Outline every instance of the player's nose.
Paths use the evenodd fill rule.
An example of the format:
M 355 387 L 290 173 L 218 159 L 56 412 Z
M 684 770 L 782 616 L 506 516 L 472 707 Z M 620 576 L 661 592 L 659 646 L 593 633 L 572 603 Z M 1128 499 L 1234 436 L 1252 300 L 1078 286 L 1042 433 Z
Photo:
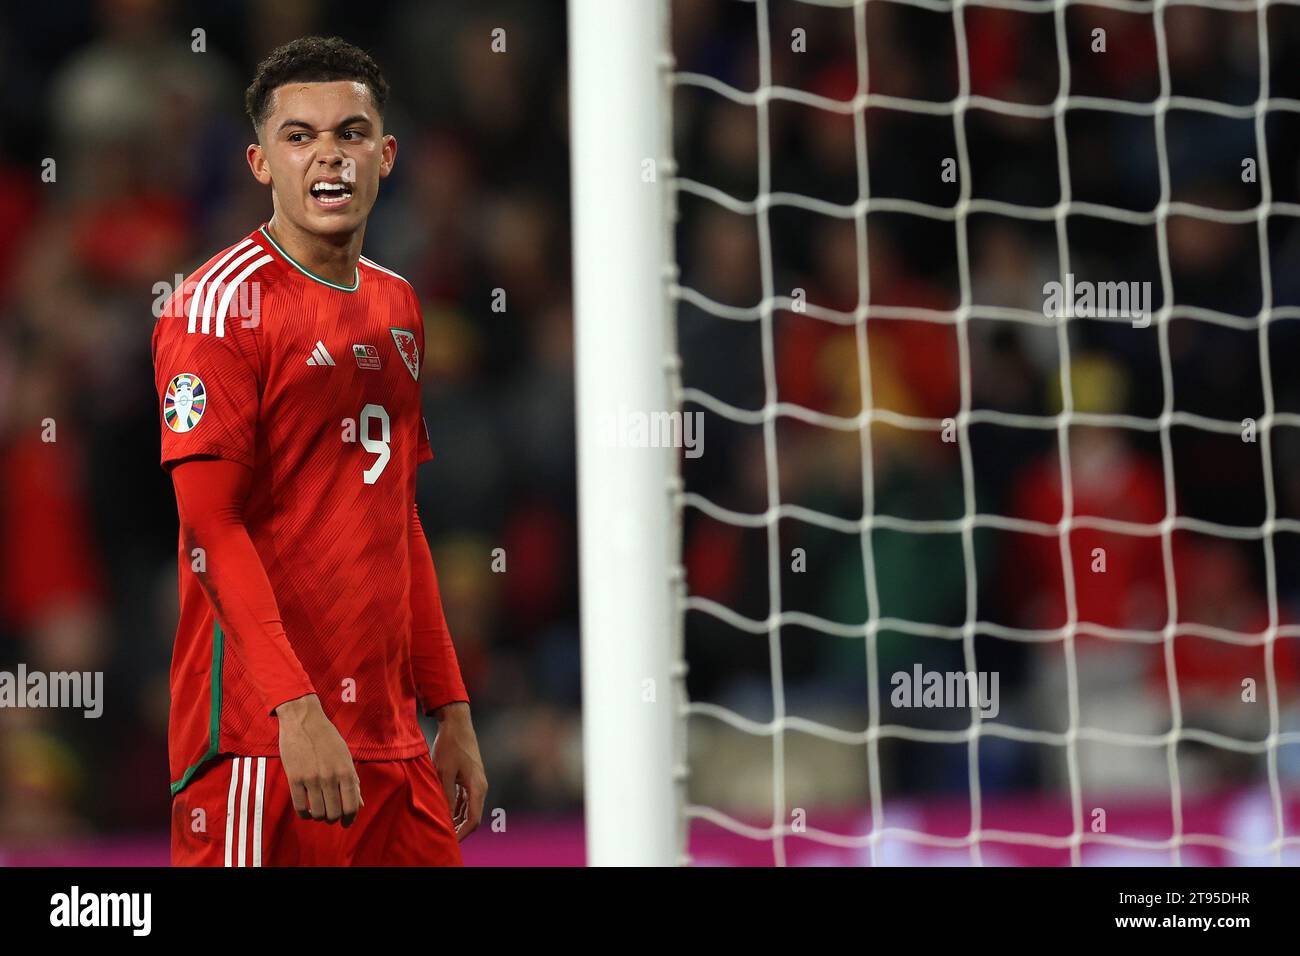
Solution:
M 318 138 L 315 160 L 318 165 L 329 167 L 341 166 L 345 158 L 341 148 L 341 142 L 331 134 L 327 133 Z

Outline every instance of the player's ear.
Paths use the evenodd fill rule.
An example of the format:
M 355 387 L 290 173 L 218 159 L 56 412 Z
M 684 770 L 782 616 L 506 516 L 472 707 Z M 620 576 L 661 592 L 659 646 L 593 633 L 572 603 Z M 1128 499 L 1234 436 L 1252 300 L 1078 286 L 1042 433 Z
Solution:
M 387 177 L 391 172 L 395 162 L 395 158 L 397 150 L 397 142 L 394 136 L 390 134 L 384 134 L 382 141 L 382 155 L 379 170 L 379 174 L 381 178 Z
M 246 158 L 253 175 L 256 180 L 263 185 L 271 185 L 272 179 L 265 153 L 260 144 L 255 143 L 248 146 L 246 152 Z

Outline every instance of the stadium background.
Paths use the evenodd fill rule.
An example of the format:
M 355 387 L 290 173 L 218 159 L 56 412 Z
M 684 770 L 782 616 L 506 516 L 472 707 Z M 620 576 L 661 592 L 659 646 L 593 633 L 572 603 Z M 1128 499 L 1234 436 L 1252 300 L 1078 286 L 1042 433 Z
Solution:
M 7 130 L 0 157 L 0 669 L 105 670 L 104 717 L 0 709 L 0 862 L 166 862 L 166 676 L 175 622 L 175 505 L 159 457 L 149 346 L 156 282 L 172 282 L 269 215 L 269 197 L 245 172 L 242 92 L 260 55 L 303 33 L 339 34 L 374 53 L 394 89 L 387 123 L 401 147 L 368 229 L 365 254 L 413 280 L 427 312 L 425 406 L 436 461 L 421 470 L 419 495 L 491 785 L 484 828 L 464 844 L 467 863 L 581 862 L 581 779 L 564 5 L 560 2 L 318 2 L 199 4 L 112 0 L 5 7 L 0 14 L 0 97 Z M 1177 319 L 1170 331 L 1177 408 L 1235 420 L 1261 415 L 1258 333 Z M 1178 532 L 1175 559 L 1181 619 L 1257 632 L 1267 620 L 1261 544 Z M 1081 110 L 1068 118 L 1074 198 L 1149 210 L 1158 194 L 1152 119 Z M 1252 317 L 1261 305 L 1255 228 L 1172 217 L 1168 229 L 1176 301 Z M 1167 12 L 1173 92 L 1238 103 L 1255 100 L 1254 15 L 1180 6 Z M 1076 408 L 1154 417 L 1164 402 L 1154 332 L 1080 320 L 1071 328 Z M 883 213 L 870 217 L 872 302 L 949 309 L 958 302 L 953 225 Z M 872 90 L 940 101 L 956 93 L 951 17 L 878 1 L 868 6 Z M 1076 510 L 1149 522 L 1164 517 L 1160 448 L 1154 433 L 1077 428 Z M 958 385 L 953 327 L 874 319 L 870 331 L 877 402 L 936 419 L 954 412 Z M 979 320 L 971 322 L 973 406 L 1048 415 L 1059 406 L 1055 334 L 1041 328 Z M 1050 103 L 1057 69 L 1050 16 L 971 8 L 966 17 L 973 93 Z M 1151 16 L 1074 6 L 1067 17 L 1075 93 L 1150 101 L 1158 90 Z M 1263 520 L 1259 446 L 1182 427 L 1172 433 L 1179 513 L 1244 526 Z M 1023 627 L 1057 626 L 1063 614 L 1057 541 L 977 534 L 980 618 Z M 1240 181 L 1240 158 L 1255 154 L 1253 122 L 1173 111 L 1168 124 L 1173 197 L 1239 210 L 1259 202 L 1258 185 Z M 1052 124 L 972 111 L 967 122 L 975 195 L 1039 206 L 1058 199 Z M 944 624 L 963 623 L 964 564 L 956 535 L 874 535 L 885 613 Z M 773 187 L 843 203 L 857 196 L 851 118 L 780 102 L 773 106 Z M 989 425 L 971 429 L 978 510 L 1054 521 L 1055 434 Z M 757 166 L 754 111 L 696 89 L 676 92 L 677 157 L 683 172 L 735 195 L 753 197 Z M 1084 712 L 1136 733 L 1161 733 L 1170 716 L 1160 648 L 1079 639 Z M 753 223 L 684 195 L 677 239 L 683 282 L 726 304 L 751 305 L 761 297 Z M 811 301 L 850 311 L 858 298 L 853 223 L 791 210 L 773 211 L 775 287 L 807 289 Z M 1051 225 L 980 215 L 970 220 L 975 301 L 1038 309 L 1057 260 Z M 780 397 L 837 415 L 858 413 L 854 333 L 783 312 L 776 323 Z M 883 426 L 875 429 L 877 512 L 922 518 L 961 515 L 962 483 L 955 447 Z M 851 13 L 773 3 L 774 81 L 841 99 L 852 96 L 856 72 Z M 939 179 L 939 159 L 955 155 L 951 119 L 870 110 L 872 193 L 952 205 L 958 188 Z M 783 635 L 788 709 L 835 726 L 861 727 L 866 694 L 861 645 L 793 628 Z M 1180 637 L 1177 652 L 1186 723 L 1253 740 L 1267 731 L 1266 704 L 1241 704 L 1240 675 L 1262 671 L 1262 651 Z M 1164 626 L 1159 540 L 1077 533 L 1075 561 L 1104 545 L 1110 571 L 1080 588 L 1080 618 L 1118 627 Z M 766 642 L 692 614 L 687 627 L 691 695 L 764 721 L 773 713 Z M 881 744 L 887 794 L 918 827 L 960 835 L 969 821 L 965 745 Z M 857 437 L 784 420 L 779 430 L 782 498 L 853 519 L 862 509 Z M 1065 833 L 1060 748 L 986 741 L 980 771 L 987 817 Z M 758 81 L 754 5 L 733 0 L 680 0 L 673 8 L 676 66 L 752 90 Z M 765 536 L 689 515 L 685 545 L 690 589 L 761 620 L 767 612 Z M 1187 744 L 1178 750 L 1191 830 L 1249 830 L 1258 823 L 1264 757 Z M 692 800 L 763 820 L 770 812 L 770 744 L 693 721 Z M 681 307 L 678 320 L 685 381 L 747 408 L 763 403 L 757 330 Z M 1117 748 L 1083 757 L 1089 787 L 1142 835 L 1169 835 L 1169 787 L 1164 751 Z M 867 619 L 859 541 L 791 528 L 818 571 L 782 577 L 787 606 L 846 622 Z M 1001 672 L 1003 721 L 1061 729 L 1061 649 L 980 638 L 980 666 Z M 704 457 L 684 467 L 689 488 L 743 511 L 765 508 L 761 437 L 709 416 Z M 853 829 L 866 795 L 862 753 L 806 746 L 790 759 L 790 797 Z M 1159 282 L 1153 229 L 1076 218 L 1069 236 L 1080 276 Z M 1273 95 L 1299 97 L 1300 8 L 1271 9 Z M 882 633 L 882 675 L 901 668 L 961 669 L 960 645 Z M 1270 223 L 1274 305 L 1300 305 L 1300 230 L 1294 217 Z M 1300 195 L 1300 119 L 1277 112 L 1268 123 L 1275 200 Z M 1300 411 L 1299 322 L 1282 321 L 1269 330 L 1277 410 Z M 1273 449 L 1279 516 L 1300 517 L 1300 438 L 1278 428 Z M 1299 536 L 1276 535 L 1281 623 L 1300 622 Z M 694 824 L 700 862 L 768 862 L 766 847 Z M 1282 730 L 1300 730 L 1293 638 L 1277 645 Z M 1289 796 L 1300 776 L 1300 746 L 1279 748 L 1279 772 Z M 885 719 L 939 727 L 955 716 L 888 712 Z M 1089 30 L 1108 29 L 1108 55 L 1088 57 Z M 808 30 L 809 53 L 788 51 L 793 27 Z M 506 29 L 507 53 L 490 51 L 491 30 Z M 492 574 L 491 551 L 507 552 L 508 573 Z M 192 29 L 206 30 L 206 53 L 190 52 Z M 57 159 L 57 182 L 40 180 L 44 158 Z M 507 811 L 506 833 L 488 828 L 494 808 Z M 44 418 L 57 420 L 57 442 L 40 440 Z M 491 311 L 493 289 L 507 290 L 508 311 Z

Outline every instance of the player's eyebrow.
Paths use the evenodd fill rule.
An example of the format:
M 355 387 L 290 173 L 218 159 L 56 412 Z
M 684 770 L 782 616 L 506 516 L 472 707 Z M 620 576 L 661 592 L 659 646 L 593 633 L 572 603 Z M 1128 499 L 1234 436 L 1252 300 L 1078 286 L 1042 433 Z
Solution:
M 362 114 L 355 114 L 344 119 L 336 125 L 336 129 L 352 125 L 371 125 L 370 118 Z M 315 128 L 305 121 L 297 119 L 285 119 L 277 129 L 277 133 L 291 127 L 301 128 L 312 132 Z

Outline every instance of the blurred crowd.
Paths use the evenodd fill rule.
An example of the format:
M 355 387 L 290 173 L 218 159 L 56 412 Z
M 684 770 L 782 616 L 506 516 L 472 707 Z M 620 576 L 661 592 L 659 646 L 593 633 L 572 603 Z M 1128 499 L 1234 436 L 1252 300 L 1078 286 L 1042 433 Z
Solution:
M 418 494 L 492 787 L 491 805 L 538 813 L 579 809 L 581 784 L 564 4 L 548 2 L 253 0 L 227 5 L 104 0 L 0 11 L 5 137 L 0 212 L 0 667 L 106 671 L 104 717 L 0 708 L 0 844 L 165 828 L 167 677 L 176 613 L 176 505 L 161 468 L 149 346 L 158 283 L 171 283 L 270 216 L 268 195 L 245 171 L 242 91 L 261 55 L 300 34 L 340 34 L 374 53 L 394 89 L 386 124 L 400 148 L 367 232 L 365 254 L 413 281 L 426 311 L 425 404 L 435 460 L 420 471 Z M 1137 734 L 1163 734 L 1173 718 L 1172 677 L 1181 724 L 1257 741 L 1269 730 L 1265 649 L 1185 634 L 1187 623 L 1257 634 L 1269 623 L 1269 566 L 1281 624 L 1300 622 L 1300 535 L 1275 534 L 1271 565 L 1259 535 L 1132 536 L 1088 529 L 1070 535 L 1076 620 L 1114 629 L 1179 632 L 1173 646 L 1080 634 L 1074 644 L 1081 724 Z M 1074 410 L 1155 418 L 1167 404 L 1158 329 L 1094 320 L 1071 321 L 1064 355 L 1053 326 L 976 317 L 964 325 L 874 317 L 866 326 L 872 405 L 927 419 L 954 417 L 962 404 L 958 335 L 968 335 L 970 408 L 1048 417 L 1062 408 L 1060 362 L 1069 361 Z M 968 278 L 972 306 L 1042 310 L 1044 282 L 1061 278 L 1055 224 L 980 212 L 955 223 L 906 213 L 872 212 L 862 249 L 852 219 L 781 206 L 769 212 L 772 293 L 851 313 L 866 269 L 870 305 L 954 311 Z M 1300 228 L 1284 214 L 1268 221 L 1265 283 L 1256 225 L 1171 215 L 1165 230 L 1175 316 L 1167 332 L 1173 408 L 1236 423 L 1265 413 L 1258 312 L 1300 302 Z M 1158 430 L 1075 426 L 1068 433 L 1074 513 L 1152 524 L 1168 514 L 1258 529 L 1272 480 L 1277 518 L 1300 518 L 1300 430 L 1276 427 L 1266 443 L 1181 425 Z M 1068 606 L 1058 538 L 979 528 L 967 559 L 961 534 L 877 530 L 870 539 L 880 616 L 958 627 L 969 620 L 1044 631 L 1065 625 Z M 1057 431 L 989 422 L 969 428 L 969 483 L 958 446 L 935 431 L 876 425 L 870 435 L 874 513 L 918 519 L 960 519 L 970 484 L 977 512 L 1057 523 L 1064 509 Z M 760 323 L 728 320 L 683 302 L 677 314 L 684 383 L 746 410 L 781 401 L 847 420 L 863 408 L 862 345 L 854 326 L 778 309 L 768 369 Z M 768 508 L 772 477 L 781 501 L 854 522 L 864 511 L 863 441 L 857 430 L 779 418 L 775 475 L 769 477 L 762 430 L 706 411 L 705 455 L 682 462 L 688 489 L 744 513 Z M 1070 198 L 1146 212 L 1161 196 L 1154 117 L 1080 108 L 1066 116 Z M 1171 94 L 1252 104 L 1259 74 L 1254 15 L 1175 5 L 1163 14 Z M 1062 199 L 1054 122 L 971 108 L 964 116 L 970 196 L 1046 208 Z M 1243 158 L 1259 160 L 1254 120 L 1176 109 L 1163 119 L 1171 199 L 1238 211 L 1260 202 L 1259 180 L 1242 181 Z M 780 607 L 856 626 L 869 617 L 862 537 L 787 518 L 775 536 Z M 970 93 L 1018 103 L 1051 104 L 1060 70 L 1052 16 L 966 7 Z M 770 105 L 771 190 L 847 205 L 860 196 L 853 117 L 776 99 Z M 870 91 L 943 103 L 959 92 L 952 17 L 899 4 L 867 5 Z M 1072 5 L 1065 19 L 1072 94 L 1151 102 L 1162 87 L 1152 17 Z M 940 173 L 959 152 L 951 117 L 873 107 L 864 118 L 871 195 L 953 206 L 962 186 Z M 722 304 L 752 308 L 764 298 L 759 222 L 683 191 L 676 239 L 683 284 Z M 868 700 L 866 642 L 789 625 L 778 648 L 784 714 L 862 730 Z M 757 111 L 697 87 L 674 92 L 675 151 L 682 175 L 749 200 L 760 186 Z M 854 95 L 858 67 L 852 13 L 783 0 L 771 4 L 771 82 L 840 100 Z M 686 616 L 690 695 L 765 721 L 776 713 L 770 643 L 695 610 Z M 771 612 L 769 535 L 686 511 L 689 590 L 761 621 Z M 1001 673 L 1001 722 L 1060 733 L 1068 727 L 1066 651 L 1060 640 L 1014 640 L 977 634 L 976 667 Z M 672 33 L 677 66 L 753 91 L 760 80 L 754 3 L 675 0 Z M 1158 228 L 1076 215 L 1067 224 L 1071 271 L 1093 281 L 1150 281 L 1162 296 Z M 693 719 L 692 745 L 758 757 L 746 775 L 724 760 L 694 764 L 692 799 L 770 804 L 770 743 Z M 968 715 L 891 708 L 889 676 L 898 670 L 965 668 L 962 643 L 881 629 L 877 675 L 882 722 L 933 728 L 963 727 Z M 881 741 L 882 777 L 891 795 L 967 790 L 966 746 Z M 787 734 L 787 773 L 815 799 L 860 802 L 866 792 L 863 752 Z M 1062 748 L 985 739 L 980 783 L 987 792 L 1062 791 Z M 1114 747 L 1081 757 L 1096 786 L 1169 787 L 1164 749 Z M 1184 786 L 1242 786 L 1264 780 L 1264 755 L 1184 744 Z M 1299 321 L 1277 321 L 1266 330 L 1274 411 L 1300 412 Z M 1300 198 L 1300 119 L 1276 110 L 1266 120 L 1273 201 Z M 1271 95 L 1300 97 L 1300 76 L 1280 68 L 1300 54 L 1300 12 L 1273 6 L 1269 16 Z M 1280 638 L 1273 654 L 1282 730 L 1298 730 L 1296 638 Z M 1242 316 L 1241 329 L 1187 318 L 1179 306 Z M 1300 773 L 1294 746 L 1278 757 L 1286 781 Z M 963 278 L 957 229 L 965 229 L 969 275 Z M 1242 679 L 1258 681 L 1258 701 L 1242 701 Z M 504 54 L 489 46 L 495 28 L 507 31 Z

